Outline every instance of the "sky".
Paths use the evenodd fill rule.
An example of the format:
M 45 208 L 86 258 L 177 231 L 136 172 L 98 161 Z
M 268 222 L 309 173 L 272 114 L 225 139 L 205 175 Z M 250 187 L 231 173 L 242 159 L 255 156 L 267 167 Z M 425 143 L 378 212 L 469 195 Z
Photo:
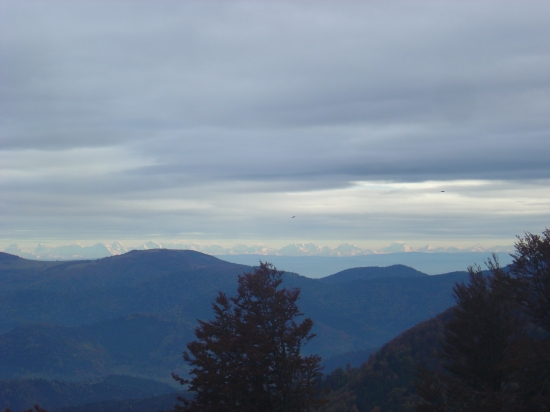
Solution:
M 230 245 L 261 244 L 277 247 L 300 241 L 332 246 L 347 242 L 374 249 L 399 240 L 412 245 L 458 246 L 511 244 L 523 232 L 541 233 L 550 223 L 550 1 L 459 1 L 318 1 L 43 1 L 0 1 L 0 249 L 12 244 L 164 241 Z

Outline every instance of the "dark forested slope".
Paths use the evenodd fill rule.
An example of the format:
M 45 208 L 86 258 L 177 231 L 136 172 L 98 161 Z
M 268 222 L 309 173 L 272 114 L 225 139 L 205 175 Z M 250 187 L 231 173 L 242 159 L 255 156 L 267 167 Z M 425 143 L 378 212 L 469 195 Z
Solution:
M 237 284 L 237 275 L 252 271 L 251 267 L 234 264 L 194 251 L 148 250 L 93 261 L 47 262 L 30 261 L 4 254 L 0 256 L 0 378 L 7 380 L 30 378 L 61 379 L 75 381 L 95 379 L 112 374 L 151 378 L 169 383 L 171 372 L 186 373 L 181 355 L 186 343 L 193 339 L 193 330 L 198 320 L 211 317 L 211 304 L 219 290 L 233 295 Z M 306 278 L 292 273 L 284 274 L 284 286 L 301 288 L 300 309 L 315 321 L 314 332 L 318 335 L 305 347 L 308 353 L 318 353 L 325 358 L 351 351 L 361 351 L 380 346 L 408 328 L 441 312 L 453 304 L 452 285 L 468 276 L 464 273 L 428 276 L 407 267 L 396 266 L 388 268 L 365 269 L 361 268 L 353 273 L 372 273 L 368 276 L 333 275 L 330 281 Z
M 236 287 L 237 275 L 251 271 L 250 267 L 230 263 L 194 251 L 148 250 L 92 261 L 60 262 L 35 262 L 17 258 L 4 259 L 0 272 L 2 295 L 0 304 L 0 350 L 15 355 L 2 357 L 0 367 L 4 379 L 33 373 L 42 376 L 70 376 L 79 364 L 85 372 L 118 370 L 126 365 L 126 370 L 147 370 L 147 362 L 156 363 L 156 371 L 167 364 L 159 360 L 164 356 L 171 359 L 184 348 L 183 342 L 189 339 L 197 319 L 205 319 L 211 316 L 211 304 L 219 290 L 232 294 Z M 285 275 L 285 286 L 301 288 L 300 309 L 314 320 L 317 337 L 308 346 L 308 352 L 318 352 L 324 357 L 380 346 L 406 329 L 448 308 L 453 302 L 451 291 L 455 282 L 467 278 L 465 273 L 431 276 L 423 275 L 411 268 L 395 267 L 375 269 L 379 274 L 371 279 L 356 279 L 331 283 L 290 273 Z M 63 372 L 53 366 L 53 359 L 64 366 Z M 33 355 L 39 346 L 43 355 L 40 359 Z M 54 349 L 63 345 L 72 347 L 62 351 Z M 396 270 L 409 275 L 403 277 L 395 276 Z M 70 353 L 71 359 L 65 359 L 63 353 Z M 35 359 L 26 363 L 16 359 Z M 135 365 L 139 358 L 144 366 Z
M 378 278 L 399 277 L 399 278 L 422 277 L 429 276 L 426 274 L 407 266 L 398 264 L 386 267 L 370 266 L 372 267 L 360 267 L 347 269 L 326 277 L 320 278 L 323 283 L 332 283 L 330 284 L 347 282 L 355 280 L 366 280 Z
M 39 404 L 50 411 L 58 408 L 104 401 L 124 400 L 130 398 L 142 399 L 176 392 L 172 386 L 156 382 L 151 380 L 112 375 L 94 382 L 74 382 L 52 381 L 41 379 L 32 379 L 13 381 L 0 381 L 0 411 L 9 408 L 15 412 L 25 409 L 35 404 Z M 171 395 L 172 404 L 174 404 L 175 395 Z
M 330 403 L 321 409 L 322 412 L 344 411 L 359 411 L 412 412 L 419 398 L 413 384 L 416 379 L 417 371 L 417 364 L 429 369 L 435 369 L 438 361 L 436 351 L 440 350 L 440 341 L 443 336 L 445 323 L 453 316 L 450 309 L 436 317 L 421 323 L 408 330 L 383 346 L 362 365 L 358 368 L 336 369 L 324 378 L 323 386 L 332 391 L 330 395 Z

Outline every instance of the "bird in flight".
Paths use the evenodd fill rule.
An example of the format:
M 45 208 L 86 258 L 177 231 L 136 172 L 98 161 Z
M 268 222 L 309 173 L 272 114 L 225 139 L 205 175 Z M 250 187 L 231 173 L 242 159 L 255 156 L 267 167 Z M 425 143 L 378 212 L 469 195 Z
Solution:
M 442 190 L 441 192 L 446 192 Z
M 290 217 L 293 218 L 295 218 L 295 216 Z

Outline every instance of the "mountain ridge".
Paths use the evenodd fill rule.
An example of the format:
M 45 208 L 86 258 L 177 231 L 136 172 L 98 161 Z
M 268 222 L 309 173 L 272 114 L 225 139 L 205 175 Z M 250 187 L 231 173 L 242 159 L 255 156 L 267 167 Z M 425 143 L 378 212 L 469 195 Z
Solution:
M 180 356 L 188 341 L 193 340 L 197 319 L 209 319 L 212 315 L 211 304 L 219 291 L 234 295 L 239 274 L 253 271 L 253 267 L 229 262 L 195 251 L 155 249 L 132 252 L 102 259 L 54 262 L 28 260 L 0 254 L 0 354 L 0 378 L 9 380 L 35 378 L 75 381 L 100 378 L 112 374 L 141 378 L 152 378 L 160 382 L 171 383 L 170 371 L 184 376 L 188 368 Z M 430 276 L 403 265 L 355 269 L 371 272 L 371 276 L 331 283 L 290 272 L 283 274 L 283 287 L 300 288 L 299 309 L 308 317 L 313 318 L 316 337 L 304 347 L 304 353 L 317 353 L 327 360 L 330 368 L 349 358 L 350 354 L 337 358 L 344 353 L 355 352 L 351 359 L 355 362 L 409 328 L 453 305 L 452 288 L 456 281 L 467 280 L 467 273 L 461 272 Z M 127 402 L 108 404 L 114 408 Z M 335 273 L 331 279 L 341 278 L 342 274 Z
M 430 276 L 407 266 L 398 264 L 385 267 L 374 266 L 353 268 L 347 269 L 325 277 L 319 278 L 320 281 L 327 283 L 337 283 L 348 282 L 358 280 L 364 280 L 382 277 L 393 277 L 404 278 Z
M 480 245 L 476 245 L 469 247 L 436 247 L 428 245 L 419 248 L 415 248 L 402 242 L 395 242 L 378 250 L 365 249 L 349 243 L 343 243 L 336 247 L 324 246 L 319 246 L 313 243 L 293 243 L 280 248 L 268 247 L 264 245 L 238 245 L 230 247 L 225 247 L 214 244 L 209 245 L 196 243 L 161 243 L 149 241 L 139 245 L 126 247 L 120 242 L 116 241 L 110 244 L 98 243 L 88 246 L 73 244 L 57 246 L 51 246 L 40 243 L 35 248 L 27 247 L 20 247 L 15 243 L 5 248 L 4 252 L 30 259 L 53 260 L 67 260 L 96 259 L 123 254 L 129 251 L 134 250 L 170 249 L 181 250 L 191 250 L 213 255 L 247 255 L 251 254 L 265 256 L 307 256 L 346 257 L 378 254 L 407 253 L 415 252 L 420 253 L 454 253 L 477 252 L 489 253 L 494 252 L 509 252 L 513 251 L 513 246 L 502 246 L 484 247 Z
M 136 314 L 159 316 L 171 322 L 193 324 L 198 319 L 207 319 L 212 316 L 211 305 L 219 290 L 232 295 L 236 290 L 238 274 L 254 271 L 252 267 L 230 263 L 199 252 L 160 249 L 130 252 L 126 254 L 97 260 L 42 263 L 18 259 L 0 268 L 0 284 L 2 296 L 0 303 L 0 333 L 31 323 L 56 324 L 65 327 L 93 324 Z M 385 276 L 331 284 L 292 273 L 285 273 L 283 286 L 301 289 L 299 308 L 316 322 L 316 332 L 321 338 L 312 341 L 308 349 L 329 357 L 345 352 L 378 346 L 408 327 L 439 312 L 452 304 L 452 287 L 457 280 L 465 279 L 467 274 L 461 272 L 453 274 L 436 276 L 425 275 L 401 278 Z

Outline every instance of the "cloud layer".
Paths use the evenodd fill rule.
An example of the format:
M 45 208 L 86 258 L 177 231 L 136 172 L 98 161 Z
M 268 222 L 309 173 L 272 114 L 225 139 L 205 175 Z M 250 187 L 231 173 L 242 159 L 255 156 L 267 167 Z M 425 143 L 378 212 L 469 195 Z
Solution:
M 398 240 L 471 241 L 509 239 L 525 230 L 540 232 L 549 223 L 550 207 L 550 29 L 547 23 L 550 7 L 547 2 L 419 2 L 126 2 L 46 2 L 4 1 L 0 6 L 1 87 L 0 92 L 1 229 L 3 241 L 59 239 L 157 239 L 294 241 L 357 241 Z

